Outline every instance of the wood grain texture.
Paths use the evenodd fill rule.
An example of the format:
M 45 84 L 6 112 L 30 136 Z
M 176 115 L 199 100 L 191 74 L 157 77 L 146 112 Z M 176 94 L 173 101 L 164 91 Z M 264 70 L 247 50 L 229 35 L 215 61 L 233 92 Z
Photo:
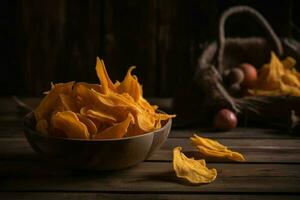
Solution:
M 247 128 L 243 127 L 239 128 L 239 127 L 226 132 L 222 131 L 212 131 L 208 129 L 201 129 L 197 128 L 191 129 L 173 129 L 169 137 L 173 138 L 184 138 L 193 136 L 193 134 L 198 134 L 204 137 L 215 138 L 226 138 L 231 139 L 238 138 L 243 139 L 241 138 L 248 139 L 268 139 L 266 138 L 275 139 L 289 139 L 287 138 L 293 139 L 291 138 L 298 139 L 297 135 L 292 135 L 287 133 L 286 131 L 273 129 L 269 129 L 251 128 L 252 127 Z
M 103 25 L 105 30 L 103 52 L 104 60 L 108 66 L 108 71 L 111 76 L 112 80 L 122 80 L 128 68 L 133 65 L 138 67 L 132 72 L 138 76 L 139 80 L 143 86 L 145 95 L 152 95 L 156 93 L 155 87 L 157 85 L 156 62 L 156 1 L 154 0 L 147 1 L 131 0 L 126 2 L 115 0 L 112 1 L 108 0 L 104 0 L 104 8 L 103 12 L 104 16 L 104 23 Z
M 244 192 L 255 193 L 259 192 L 270 193 L 295 193 L 299 192 L 300 186 L 300 176 L 299 165 L 269 164 L 209 164 L 208 167 L 213 167 L 218 169 L 218 177 L 213 184 L 195 185 L 188 184 L 176 177 L 172 169 L 171 163 L 144 162 L 132 168 L 118 171 L 106 172 L 69 171 L 52 169 L 40 162 L 8 161 L 2 161 L 0 164 L 0 174 L 1 178 L 0 185 L 0 191 L 62 191 L 107 192 L 119 192 L 123 191 L 132 192 L 147 192 L 164 191 L 165 193 L 174 192 L 194 193 L 211 192 Z
M 246 163 L 300 163 L 300 145 L 298 140 L 275 140 L 269 139 L 259 140 L 227 139 L 220 139 L 219 142 L 226 145 L 233 150 L 240 152 L 246 157 Z M 163 146 L 148 159 L 148 161 L 163 162 L 168 162 L 172 161 L 172 149 L 177 146 L 181 146 L 186 155 L 200 159 L 204 158 L 209 162 L 215 162 L 219 163 L 228 162 L 234 162 L 229 160 L 223 159 L 209 158 L 204 156 L 198 152 L 196 148 L 191 145 L 189 139 L 179 139 L 169 138 Z M 7 139 L 3 138 L 0 141 L 0 159 L 5 160 L 14 161 L 25 160 L 23 161 L 30 160 L 35 161 L 39 159 L 30 146 L 27 142 L 25 138 L 11 138 Z
M 83 199 L 96 200 L 105 199 L 110 200 L 114 199 L 118 200 L 131 199 L 151 200 L 155 199 L 162 200 L 187 200 L 185 199 L 194 200 L 204 199 L 207 200 L 217 200 L 221 199 L 226 200 L 260 200 L 280 200 L 284 199 L 289 200 L 298 200 L 300 196 L 294 195 L 262 195 L 240 194 L 233 195 L 223 194 L 176 194 L 146 193 L 140 193 L 136 194 L 124 193 L 98 193 L 88 192 L 84 193 L 68 192 L 53 193 L 45 192 L 20 192 L 16 193 L 10 192 L 6 192 L 4 193 L 0 193 L 0 198 L 6 199 L 23 200 L 37 200 L 41 199 L 50 200 L 64 199 L 65 200 L 79 200 Z
M 208 130 L 188 129 L 175 129 L 171 131 L 170 136 L 164 145 L 154 155 L 144 162 L 132 168 L 116 171 L 105 172 L 95 171 L 72 171 L 53 167 L 39 158 L 29 145 L 24 137 L 22 127 L 22 113 L 15 104 L 8 99 L 1 99 L 0 102 L 4 102 L 0 110 L 0 198 L 26 199 L 36 199 L 40 198 L 57 199 L 85 198 L 94 199 L 129 199 L 139 199 L 144 197 L 150 199 L 156 198 L 161 199 L 194 199 L 202 197 L 206 199 L 217 199 L 221 198 L 230 199 L 296 199 L 295 195 L 299 195 L 300 183 L 300 144 L 298 138 L 277 130 L 263 129 L 238 128 L 228 132 L 212 132 Z M 212 184 L 193 186 L 180 179 L 176 178 L 172 168 L 172 149 L 177 146 L 182 146 L 185 154 L 198 159 L 206 158 L 209 168 L 215 167 L 218 171 L 218 178 Z M 203 157 L 190 143 L 189 137 L 196 133 L 202 136 L 216 139 L 223 144 L 234 150 L 238 151 L 244 154 L 247 160 L 245 163 L 237 163 L 230 161 Z M 29 105 L 35 105 L 36 99 L 28 99 Z M 276 197 L 270 194 L 277 193 Z

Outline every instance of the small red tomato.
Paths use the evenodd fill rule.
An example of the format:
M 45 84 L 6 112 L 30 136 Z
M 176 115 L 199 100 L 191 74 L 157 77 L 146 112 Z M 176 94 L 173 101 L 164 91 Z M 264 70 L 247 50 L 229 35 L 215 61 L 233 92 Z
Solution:
M 250 88 L 254 86 L 257 79 L 257 72 L 256 68 L 252 65 L 248 63 L 244 63 L 240 65 L 239 68 L 242 69 L 242 70 L 244 74 L 244 79 L 242 83 L 242 85 L 248 88 Z
M 231 111 L 227 109 L 222 109 L 220 110 L 219 110 L 214 119 L 214 127 L 220 130 L 224 130 L 225 131 L 235 128 L 237 125 L 237 118 L 235 114 Z

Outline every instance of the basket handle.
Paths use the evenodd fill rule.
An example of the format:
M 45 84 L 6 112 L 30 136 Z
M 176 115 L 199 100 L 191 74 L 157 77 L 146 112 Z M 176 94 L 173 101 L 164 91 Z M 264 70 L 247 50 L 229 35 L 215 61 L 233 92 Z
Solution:
M 259 12 L 252 8 L 248 6 L 237 6 L 230 8 L 223 13 L 220 19 L 219 26 L 219 41 L 218 62 L 218 70 L 223 73 L 223 68 L 222 63 L 224 54 L 225 44 L 225 23 L 228 18 L 229 17 L 235 14 L 245 13 L 248 14 L 256 19 L 265 29 L 269 34 L 274 43 L 276 48 L 276 52 L 281 56 L 283 54 L 283 50 L 281 42 L 279 38 L 274 31 L 268 22 Z

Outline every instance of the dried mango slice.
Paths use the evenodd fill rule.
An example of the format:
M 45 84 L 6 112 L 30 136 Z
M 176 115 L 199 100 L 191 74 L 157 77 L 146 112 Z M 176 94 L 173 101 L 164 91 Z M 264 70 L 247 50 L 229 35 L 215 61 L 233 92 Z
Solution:
M 52 86 L 51 90 L 49 92 L 44 98 L 36 109 L 35 108 L 34 114 L 37 121 L 41 120 L 42 119 L 47 119 L 55 109 L 56 109 L 60 102 L 59 94 L 65 94 L 70 95 L 72 91 L 72 89 L 74 82 L 69 82 L 67 83 L 61 83 L 53 85 Z
M 290 70 L 285 70 L 285 74 L 284 75 L 283 74 L 281 78 L 283 83 L 287 85 L 292 86 L 299 88 L 300 88 L 300 82 L 296 75 L 292 73 L 294 72 L 288 71 Z
M 88 117 L 92 118 L 99 121 L 99 122 L 103 122 L 111 124 L 117 122 L 116 117 L 115 119 L 112 115 L 102 112 L 90 109 L 86 111 L 85 110 L 85 115 Z
M 88 118 L 84 115 L 82 115 L 78 113 L 77 112 L 77 116 L 80 121 L 84 124 L 85 124 L 87 128 L 90 135 L 92 136 L 96 134 L 97 132 L 97 128 L 94 122 Z
M 105 67 L 104 62 L 97 57 L 96 66 L 96 72 L 101 84 L 92 84 L 81 82 L 75 84 L 73 82 L 62 84 L 53 84 L 50 90 L 35 112 L 36 120 L 38 124 L 36 129 L 42 129 L 46 123 L 38 121 L 44 119 L 49 122 L 48 133 L 46 133 L 60 137 L 85 138 L 108 138 L 138 135 L 161 128 L 162 122 L 176 116 L 174 115 L 169 115 L 156 112 L 158 106 L 152 106 L 143 96 L 142 86 L 140 85 L 136 76 L 131 74 L 134 67 L 129 68 L 123 81 L 113 83 L 109 77 Z M 130 116 L 131 122 L 127 116 Z
M 296 60 L 293 58 L 289 56 L 287 57 L 283 60 L 281 62 L 286 69 L 293 69 L 294 68 L 296 64 Z
M 245 160 L 245 158 L 240 153 L 228 150 L 224 151 L 221 151 L 209 149 L 202 146 L 197 146 L 197 148 L 199 151 L 201 153 L 206 156 L 213 157 L 222 158 L 226 158 L 230 160 L 242 162 L 246 161 Z
M 197 145 L 202 146 L 207 147 L 207 148 L 215 150 L 227 150 L 227 147 L 223 145 L 216 141 L 206 138 L 201 137 L 195 134 L 194 133 L 193 137 L 190 138 L 193 144 L 199 146 Z
M 70 110 L 68 111 L 78 112 L 78 109 L 74 99 L 72 96 L 64 94 L 59 94 L 59 96 L 61 103 L 61 111 L 66 111 Z
M 290 85 L 285 84 L 281 84 L 280 87 L 281 93 L 284 94 L 289 95 L 300 96 L 300 88 Z
M 287 57 L 281 61 L 279 60 L 274 52 L 271 52 L 271 58 L 270 63 L 264 65 L 259 71 L 258 80 L 254 89 L 248 90 L 249 95 L 270 96 L 287 95 L 300 96 L 300 75 L 295 68 L 296 63 L 295 59 L 291 57 Z
M 138 102 L 141 96 L 142 96 L 141 87 L 139 84 L 136 76 L 132 76 L 131 71 L 137 67 L 133 66 L 131 67 L 130 67 L 124 79 L 119 85 L 117 88 L 117 92 L 121 94 L 124 93 L 128 93 L 134 100 L 134 101 Z
M 64 111 L 62 112 L 58 112 L 55 114 L 53 116 L 51 121 L 52 121 L 53 128 L 60 130 L 66 134 L 68 138 L 88 139 L 89 139 L 89 135 L 90 136 L 87 128 L 85 124 L 81 122 L 75 113 L 70 111 Z
M 108 139 L 121 138 L 125 135 L 130 124 L 131 123 L 133 122 L 133 118 L 131 114 L 129 114 L 127 118 L 127 119 L 122 122 L 115 124 L 112 126 L 108 128 L 101 132 L 97 133 L 94 137 L 94 139 Z
M 110 89 L 114 91 L 115 90 L 115 86 L 114 85 L 110 79 L 107 73 L 106 68 L 102 59 L 101 61 L 98 56 L 97 58 L 96 65 L 96 69 L 97 75 L 100 81 L 101 85 L 103 89 L 103 93 L 106 94 L 109 92 L 109 88 Z
M 191 183 L 195 184 L 204 183 L 209 183 L 215 180 L 217 173 L 216 169 L 208 169 L 206 166 L 205 160 L 194 160 L 196 159 L 186 157 L 181 151 L 182 149 L 181 147 L 177 147 L 173 149 L 173 168 L 175 172 L 177 177 L 186 179 L 187 180 Z
M 256 86 L 257 89 L 270 90 L 275 90 L 279 88 L 280 84 L 280 78 L 284 73 L 284 68 L 282 64 L 273 51 L 272 53 L 271 51 L 271 58 L 270 63 L 266 64 L 259 70 L 258 74 L 259 74 Z
M 90 106 L 96 104 L 97 100 L 97 99 L 93 93 L 92 94 L 92 89 L 95 87 L 89 87 L 89 85 L 78 83 L 74 85 L 73 94 L 73 95 L 76 100 L 76 104 L 81 108 L 81 107 Z
M 194 136 L 190 138 L 193 145 L 195 145 L 198 149 L 203 155 L 211 157 L 226 158 L 232 160 L 241 162 L 245 161 L 245 159 L 242 154 L 239 153 L 234 151 L 229 150 L 226 146 L 223 145 L 216 141 L 206 138 L 201 137 L 195 134 L 194 135 Z
M 38 121 L 36 125 L 36 130 L 46 135 L 48 134 L 48 131 L 49 125 L 47 121 L 48 120 L 42 119 Z
M 141 108 L 138 107 L 133 100 L 128 94 L 122 94 L 124 95 L 110 93 L 108 94 L 100 94 L 93 91 L 91 91 L 96 95 L 98 99 L 97 103 L 94 107 L 93 109 L 97 111 L 100 111 L 105 113 L 109 113 L 114 116 L 117 120 L 118 122 L 122 121 L 127 117 L 128 113 L 130 113 L 134 116 L 137 121 L 138 125 L 140 125 L 141 129 L 146 130 L 152 129 L 147 126 L 148 125 L 152 123 L 148 121 L 151 120 L 149 116 L 147 117 Z
M 82 82 L 77 82 L 79 83 L 74 84 L 73 89 L 73 96 L 76 96 L 76 94 L 80 95 L 80 93 L 78 93 L 78 87 L 81 88 L 79 87 L 84 87 L 84 88 L 92 90 L 90 89 L 92 89 L 100 93 L 103 93 L 103 89 L 101 85 L 88 83 Z

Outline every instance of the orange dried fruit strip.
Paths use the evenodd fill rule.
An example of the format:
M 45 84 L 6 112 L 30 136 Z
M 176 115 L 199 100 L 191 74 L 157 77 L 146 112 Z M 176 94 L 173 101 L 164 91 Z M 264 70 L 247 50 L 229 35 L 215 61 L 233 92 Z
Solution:
M 62 108 L 61 109 L 62 111 L 66 111 L 70 110 L 68 111 L 78 112 L 78 109 L 74 99 L 73 96 L 68 95 L 64 94 L 59 94 L 59 96 L 61 103 Z
M 258 79 L 256 84 L 254 88 L 247 91 L 250 95 L 263 96 L 270 96 L 287 95 L 300 96 L 300 75 L 297 71 L 295 67 L 296 63 L 295 59 L 291 57 L 287 57 L 283 60 L 281 62 L 274 52 L 271 52 L 271 57 L 270 62 L 264 65 L 258 72 Z
M 101 132 L 97 133 L 94 137 L 94 139 L 108 139 L 121 138 L 125 135 L 130 124 L 133 120 L 133 118 L 131 114 L 129 114 L 127 118 L 123 122 L 117 123 Z
M 87 128 L 85 124 L 81 122 L 75 113 L 70 111 L 64 111 L 62 112 L 58 112 L 52 116 L 52 120 L 51 121 L 54 129 L 56 129 L 60 130 L 69 138 L 85 139 L 89 139 L 90 136 Z
M 216 141 L 206 138 L 198 136 L 199 135 L 194 134 L 194 136 L 190 138 L 193 145 L 194 145 L 198 148 L 199 152 L 206 156 L 212 157 L 225 158 L 235 161 L 243 162 L 245 159 L 243 155 L 237 152 L 230 150 L 225 146 Z
M 107 73 L 103 60 L 100 60 L 99 57 L 97 57 L 96 62 L 96 69 L 97 75 L 100 81 L 101 85 L 103 89 L 104 94 L 107 94 L 109 91 L 109 89 L 114 90 L 115 90 L 115 86 L 114 85 L 110 79 Z
M 139 100 L 142 95 L 141 87 L 140 86 L 136 77 L 131 75 L 132 70 L 135 69 L 135 66 L 131 66 L 133 67 L 130 67 L 123 81 L 119 84 L 117 88 L 117 92 L 121 94 L 124 93 L 128 93 L 136 102 L 139 101 Z
M 93 136 L 92 138 L 117 138 L 127 136 L 132 136 L 141 134 L 161 128 L 162 122 L 176 116 L 156 112 L 157 106 L 151 106 L 143 96 L 142 86 L 140 85 L 136 76 L 132 74 L 133 66 L 129 69 L 123 81 L 113 83 L 109 77 L 103 61 L 97 57 L 96 64 L 96 72 L 101 84 L 92 84 L 81 82 L 74 84 L 74 82 L 52 85 L 52 87 L 35 112 L 36 121 L 44 119 L 50 123 L 46 132 L 45 122 L 40 122 L 37 128 L 43 132 L 61 137 L 87 138 Z M 68 133 L 68 131 L 73 131 L 73 135 Z M 132 123 L 129 123 L 128 115 L 130 118 Z M 115 135 L 111 132 L 115 130 Z M 77 131 L 72 130 L 77 128 Z
M 96 134 L 97 132 L 97 128 L 94 122 L 88 118 L 84 115 L 77 113 L 77 116 L 80 121 L 84 124 L 85 124 L 87 128 L 89 133 L 91 136 Z
M 182 149 L 181 147 L 177 147 L 173 149 L 173 168 L 175 172 L 177 177 L 182 178 L 187 180 L 191 183 L 196 184 L 205 183 L 209 183 L 215 180 L 217 173 L 216 169 L 207 169 L 205 160 L 195 160 L 194 158 L 190 158 L 186 157 L 181 151 Z
M 97 121 L 111 124 L 117 122 L 117 121 L 112 115 L 99 111 L 90 109 L 86 111 L 85 114 L 88 117 L 96 120 Z
M 72 91 L 72 89 L 74 82 L 70 82 L 66 83 L 61 83 L 53 85 L 52 86 L 51 90 L 49 92 L 43 99 L 37 108 L 35 109 L 34 114 L 37 121 L 38 121 L 41 119 L 48 119 L 49 117 L 55 109 L 56 109 L 60 102 L 59 94 L 65 94 L 70 95 Z

